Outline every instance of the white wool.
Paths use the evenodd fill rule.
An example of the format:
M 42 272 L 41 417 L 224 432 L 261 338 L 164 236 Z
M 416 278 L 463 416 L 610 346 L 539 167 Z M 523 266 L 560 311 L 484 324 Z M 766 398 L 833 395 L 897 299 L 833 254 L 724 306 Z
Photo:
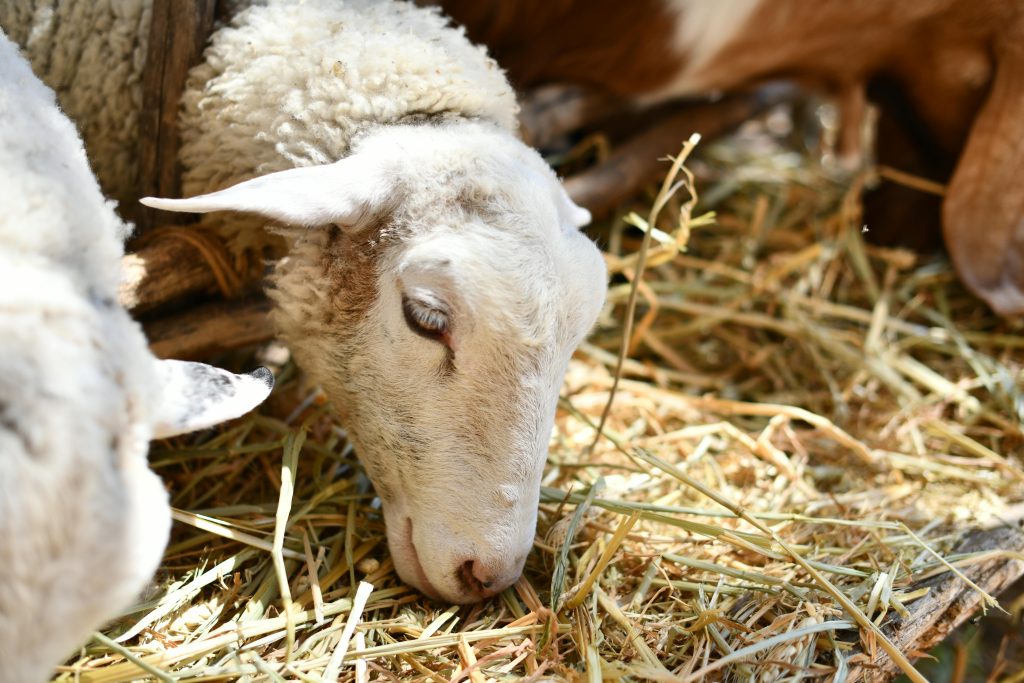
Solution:
M 128 604 L 158 565 L 169 527 L 169 510 L 161 483 L 146 467 L 148 408 L 158 395 L 152 360 L 140 329 L 114 302 L 122 240 L 127 231 L 100 192 L 74 128 L 56 107 L 53 93 L 38 81 L 13 46 L 0 34 L 0 171 L 5 179 L 0 185 L 0 379 L 0 539 L 0 680 L 33 682 L 45 679 L 54 665 L 94 628 Z
M 10 39 L 21 47 L 37 76 L 56 92 L 60 107 L 75 123 L 88 151 L 92 167 L 105 193 L 124 204 L 138 200 L 135 193 L 139 144 L 139 116 L 142 109 L 142 76 L 147 54 L 152 0 L 4 0 L 0 4 L 0 27 Z
M 211 397 L 202 380 L 177 389 L 186 380 L 204 379 L 221 371 L 197 365 L 154 360 L 140 328 L 115 301 L 126 225 L 117 218 L 90 171 L 81 142 L 71 122 L 57 109 L 53 92 L 37 80 L 15 46 L 0 34 L 0 282 L 0 681 L 31 683 L 48 679 L 53 667 L 93 630 L 125 608 L 147 582 L 159 563 L 171 524 L 167 496 L 159 479 L 147 468 L 146 455 L 155 427 L 172 433 L 242 413 L 268 393 L 266 380 L 238 377 L 227 401 L 232 414 L 207 410 Z M 252 399 L 238 405 L 241 395 Z

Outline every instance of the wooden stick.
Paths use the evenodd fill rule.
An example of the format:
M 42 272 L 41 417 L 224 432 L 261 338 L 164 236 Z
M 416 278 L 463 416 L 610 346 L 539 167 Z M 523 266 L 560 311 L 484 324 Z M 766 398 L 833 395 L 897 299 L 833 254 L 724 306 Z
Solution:
M 162 305 L 192 294 L 216 291 L 217 285 L 212 269 L 193 246 L 184 241 L 170 240 L 159 240 L 143 246 L 138 251 L 124 255 L 122 262 L 124 275 L 119 294 L 120 303 L 137 315 L 158 308 Z
M 666 155 L 675 153 L 682 142 L 696 131 L 706 140 L 720 136 L 769 106 L 783 100 L 791 90 L 774 88 L 760 91 L 753 95 L 732 97 L 713 103 L 689 104 L 673 110 L 656 124 L 617 148 L 606 161 L 565 181 L 565 187 L 574 201 L 592 212 L 595 217 L 606 215 L 618 205 L 635 194 L 640 187 L 663 176 L 667 168 L 664 159 Z
M 983 597 L 949 571 L 922 582 L 919 587 L 931 587 L 930 593 L 907 606 L 911 616 L 904 619 L 895 614 L 882 629 L 904 653 L 923 653 L 939 643 L 962 622 L 977 612 Z M 1024 575 L 1024 561 L 1003 557 L 960 568 L 963 573 L 989 594 L 997 595 Z M 956 549 L 957 553 L 1001 550 L 1019 553 L 1024 550 L 1024 532 L 1013 526 L 1004 526 L 969 533 Z M 876 661 L 869 663 L 856 659 L 852 664 L 848 680 L 886 681 L 900 673 L 889 657 L 880 650 Z
M 152 0 L 150 38 L 143 80 L 143 108 L 140 117 L 140 142 L 137 186 L 142 196 L 178 197 L 179 185 L 177 116 L 181 95 L 184 89 L 189 69 L 198 62 L 213 25 L 217 0 Z M 137 207 L 138 234 L 142 234 L 156 222 L 155 210 Z
M 271 307 L 271 302 L 263 297 L 246 301 L 221 302 L 210 304 L 154 321 L 144 326 L 150 342 L 150 348 L 157 357 L 190 360 L 206 358 L 213 355 L 265 342 L 273 337 L 274 331 L 268 318 Z

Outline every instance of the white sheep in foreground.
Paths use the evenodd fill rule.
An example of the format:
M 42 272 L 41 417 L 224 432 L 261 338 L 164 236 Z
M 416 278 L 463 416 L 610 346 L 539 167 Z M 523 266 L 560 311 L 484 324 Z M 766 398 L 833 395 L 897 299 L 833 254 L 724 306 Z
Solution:
M 74 2 L 66 0 L 1 0 L 0 5 L 0 27 L 12 41 L 18 44 L 38 77 L 56 92 L 59 106 L 74 122 L 84 141 L 93 170 L 104 192 L 122 203 L 136 201 L 137 164 L 139 145 L 139 124 L 143 94 L 142 79 L 149 42 L 152 0 L 93 0 Z
M 148 469 L 146 458 L 149 440 L 205 427 L 248 411 L 266 397 L 274 381 L 266 368 L 242 377 L 200 364 L 155 360 L 138 325 L 115 303 L 123 241 L 128 231 L 101 194 L 72 123 L 57 109 L 53 94 L 32 73 L 14 45 L 0 32 L 0 273 L 0 681 L 26 683 L 45 680 L 53 667 L 94 629 L 126 607 L 148 581 L 160 561 L 171 523 L 167 496 L 158 477 Z
M 269 171 L 279 171 L 218 192 L 183 200 L 144 200 L 147 205 L 171 210 L 201 212 L 236 210 L 260 213 L 292 226 L 275 228 L 288 242 L 272 278 L 276 325 L 306 371 L 322 385 L 343 419 L 383 503 L 390 548 L 399 576 L 430 596 L 467 603 L 492 595 L 516 581 L 534 539 L 539 490 L 559 389 L 570 355 L 593 324 L 604 301 L 606 274 L 601 254 L 580 230 L 590 215 L 572 203 L 548 165 L 515 137 L 516 105 L 513 92 L 496 64 L 437 13 L 404 3 L 375 0 L 273 0 L 239 13 L 213 36 L 203 63 L 193 71 L 182 123 L 185 194 L 210 192 Z M 265 222 L 219 214 L 205 218 L 210 229 L 223 229 L 237 249 L 266 246 Z

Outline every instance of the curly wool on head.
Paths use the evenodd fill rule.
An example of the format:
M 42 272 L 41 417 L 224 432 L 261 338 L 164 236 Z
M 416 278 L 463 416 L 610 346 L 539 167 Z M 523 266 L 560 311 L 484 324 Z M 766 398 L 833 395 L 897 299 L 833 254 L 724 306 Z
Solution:
M 285 169 L 329 163 L 346 157 L 358 137 L 383 125 L 464 120 L 485 120 L 509 131 L 516 131 L 518 106 L 511 85 L 483 47 L 473 46 L 441 13 L 398 2 L 318 0 L 300 3 L 272 0 L 239 12 L 227 26 L 215 32 L 201 64 L 193 69 L 183 98 L 181 159 L 184 197 L 220 189 L 251 177 Z M 280 256 L 282 244 L 261 230 L 266 221 L 207 215 L 203 222 L 222 233 L 236 252 L 257 251 L 269 243 Z

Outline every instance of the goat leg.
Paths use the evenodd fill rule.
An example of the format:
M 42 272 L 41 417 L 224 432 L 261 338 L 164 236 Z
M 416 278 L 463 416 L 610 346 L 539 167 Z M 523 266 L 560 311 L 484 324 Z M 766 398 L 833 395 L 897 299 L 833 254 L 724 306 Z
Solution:
M 520 134 L 524 142 L 535 148 L 543 150 L 551 147 L 560 139 L 577 130 L 590 127 L 595 123 L 630 106 L 626 101 L 580 86 L 549 85 L 538 88 L 523 95 L 520 99 Z
M 943 208 L 944 237 L 952 260 L 963 282 L 999 314 L 1006 316 L 1024 314 L 1024 194 L 1021 190 L 1021 179 L 1024 168 L 1024 18 L 1022 15 L 997 48 L 995 77 L 991 90 L 974 123 L 948 189 Z

